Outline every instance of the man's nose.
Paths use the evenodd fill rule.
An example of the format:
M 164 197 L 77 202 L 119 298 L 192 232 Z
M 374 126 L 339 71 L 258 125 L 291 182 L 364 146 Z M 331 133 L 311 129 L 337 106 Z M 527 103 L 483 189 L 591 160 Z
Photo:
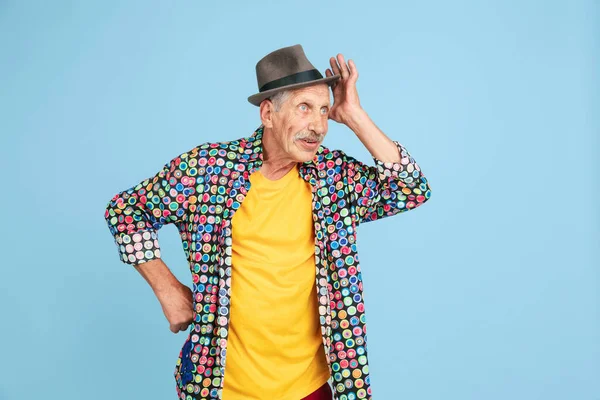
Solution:
M 311 121 L 309 125 L 309 130 L 313 131 L 318 134 L 322 135 L 326 133 L 327 125 L 327 120 L 323 118 L 322 117 L 321 115 L 317 114 Z

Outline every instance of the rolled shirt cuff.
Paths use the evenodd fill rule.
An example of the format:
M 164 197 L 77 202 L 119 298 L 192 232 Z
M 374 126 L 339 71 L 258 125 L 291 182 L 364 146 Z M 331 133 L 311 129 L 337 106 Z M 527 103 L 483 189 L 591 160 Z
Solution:
M 122 262 L 133 265 L 140 264 L 152 260 L 161 258 L 160 247 L 159 245 L 157 232 L 153 230 L 146 231 L 141 231 L 130 234 L 122 233 L 115 234 L 115 241 L 118 247 L 119 255 Z
M 393 140 L 394 144 L 396 145 L 401 156 L 400 162 L 385 162 L 373 157 L 378 173 L 379 179 L 383 181 L 387 180 L 391 177 L 399 180 L 406 184 L 411 184 L 419 180 L 421 173 L 420 167 L 418 165 L 404 146 L 397 141 Z

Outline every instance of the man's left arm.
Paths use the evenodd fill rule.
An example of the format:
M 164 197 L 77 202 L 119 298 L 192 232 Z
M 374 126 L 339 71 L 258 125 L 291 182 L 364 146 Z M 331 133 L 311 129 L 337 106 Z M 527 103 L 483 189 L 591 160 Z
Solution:
M 344 153 L 344 168 L 348 179 L 351 202 L 355 211 L 356 220 L 358 224 L 372 221 L 414 209 L 424 203 L 430 198 L 431 190 L 428 182 L 418 165 L 408 151 L 400 142 L 390 139 L 378 128 L 363 109 L 353 113 L 347 120 L 347 125 L 357 136 L 370 153 L 376 166 L 369 166 Z
M 331 69 L 326 69 L 326 76 L 341 75 L 333 85 L 334 103 L 329 113 L 329 118 L 350 128 L 369 151 L 375 162 L 375 166 L 368 166 L 342 152 L 343 161 L 350 197 L 358 223 L 371 221 L 416 208 L 429 199 L 431 191 L 428 182 L 418 165 L 403 145 L 387 137 L 374 123 L 361 107 L 356 87 L 358 72 L 352 59 L 346 63 L 342 54 L 330 58 Z

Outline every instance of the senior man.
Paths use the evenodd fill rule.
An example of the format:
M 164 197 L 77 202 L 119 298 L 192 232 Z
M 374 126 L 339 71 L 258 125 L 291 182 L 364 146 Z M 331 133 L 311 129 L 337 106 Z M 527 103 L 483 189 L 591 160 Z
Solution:
M 249 136 L 230 141 L 203 143 L 171 160 L 153 176 L 112 197 L 104 214 L 123 262 L 134 266 L 151 286 L 174 333 L 190 329 L 174 369 L 178 399 L 276 399 L 280 400 L 371 399 L 362 282 L 356 245 L 356 228 L 361 224 L 414 209 L 430 199 L 430 185 L 417 164 L 402 144 L 387 137 L 361 107 L 356 88 L 358 72 L 353 60 L 345 61 L 342 53 L 332 58 L 324 76 L 308 61 L 300 44 L 272 51 L 256 64 L 259 92 L 247 99 L 259 108 L 262 124 Z M 161 259 L 157 231 L 168 222 L 177 225 L 193 279 L 192 289 L 177 280 Z M 339 150 L 330 150 L 322 145 L 330 119 L 350 128 L 373 156 L 375 166 L 368 166 Z M 389 263 L 400 263 L 393 250 L 388 252 Z M 335 101 L 330 105 L 330 87 Z

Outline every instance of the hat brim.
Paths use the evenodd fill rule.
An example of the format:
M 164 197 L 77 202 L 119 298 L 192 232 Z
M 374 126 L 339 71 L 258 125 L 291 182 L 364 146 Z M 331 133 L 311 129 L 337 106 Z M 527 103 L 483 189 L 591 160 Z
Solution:
M 329 77 L 325 77 L 321 79 L 314 80 L 288 85 L 280 87 L 262 92 L 257 93 L 249 97 L 248 96 L 248 101 L 252 104 L 256 106 L 260 106 L 260 103 L 265 99 L 277 93 L 282 91 L 294 89 L 301 88 L 318 84 L 325 83 L 330 86 L 337 80 L 342 76 L 339 75 L 334 75 Z

